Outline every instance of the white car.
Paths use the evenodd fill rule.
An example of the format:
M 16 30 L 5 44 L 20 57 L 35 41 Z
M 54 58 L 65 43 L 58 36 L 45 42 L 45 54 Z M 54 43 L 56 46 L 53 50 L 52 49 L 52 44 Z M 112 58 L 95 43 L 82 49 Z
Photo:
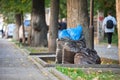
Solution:
M 7 29 L 7 37 L 13 37 L 13 33 L 16 26 L 15 24 L 11 23 L 12 24 L 8 24 Z
M 2 32 L 0 30 L 0 38 L 2 38 Z

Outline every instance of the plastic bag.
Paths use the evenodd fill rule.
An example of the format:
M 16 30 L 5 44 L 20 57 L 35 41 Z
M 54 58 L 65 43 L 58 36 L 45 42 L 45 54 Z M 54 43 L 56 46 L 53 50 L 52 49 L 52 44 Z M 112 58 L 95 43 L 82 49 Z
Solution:
M 68 34 L 69 34 L 71 39 L 74 40 L 79 40 L 81 38 L 82 34 L 82 30 L 83 30 L 81 26 L 80 25 L 76 26 L 78 27 L 72 28 L 67 29 Z
M 73 28 L 64 29 L 64 30 L 58 32 L 58 37 L 59 39 L 63 38 L 63 39 L 67 38 L 73 40 L 79 40 L 81 38 L 82 34 L 82 29 L 83 31 L 82 26 L 78 25 L 77 27 Z
M 70 35 L 68 33 L 66 29 L 62 30 L 61 29 L 58 33 L 58 38 L 60 39 L 64 38 L 62 39 L 69 38 L 70 40 Z

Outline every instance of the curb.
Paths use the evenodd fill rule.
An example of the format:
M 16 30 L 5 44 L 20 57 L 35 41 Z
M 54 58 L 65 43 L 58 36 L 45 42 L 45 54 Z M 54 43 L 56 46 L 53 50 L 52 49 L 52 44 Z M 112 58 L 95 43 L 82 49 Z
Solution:
M 47 78 L 48 76 L 48 79 L 55 80 L 59 80 L 56 76 L 52 75 L 48 70 L 45 69 L 47 68 L 42 67 L 36 60 L 30 57 L 28 58 L 37 66 L 39 70 L 41 70 L 42 73 L 46 75 Z
M 52 74 L 57 77 L 59 80 L 72 80 L 72 79 L 70 79 L 69 77 L 55 69 L 54 67 L 45 66 L 46 63 L 40 59 L 38 58 L 35 58 L 36 59 L 30 58 L 33 59 L 35 61 L 35 63 L 39 64 L 39 65 L 37 65 L 38 66 L 40 65 L 41 66 L 42 65 L 42 66 L 44 66 L 46 70 L 47 69 Z M 41 65 L 40 64 L 41 64 Z
M 40 70 L 42 74 L 47 75 L 45 76 L 49 78 L 47 79 L 54 80 L 71 80 L 69 77 L 56 70 L 55 68 L 50 66 L 50 67 L 45 66 L 46 64 L 46 63 L 37 57 L 32 57 L 27 54 L 31 53 L 27 50 L 26 49 L 22 49 L 18 46 L 14 44 L 14 45 L 24 53 L 24 55 L 26 55 L 28 59 L 32 61 L 37 67 L 39 70 L 39 72 Z M 98 70 L 98 68 L 91 69 L 91 68 L 86 69 L 86 68 L 82 70 L 87 71 L 85 70 L 92 71 L 102 71 L 102 70 L 107 71 L 111 71 L 109 72 L 113 71 L 115 71 L 113 72 L 119 74 L 120 73 L 120 69 L 119 68 L 120 66 L 111 66 L 113 68 L 109 68 L 109 64 L 106 69 L 106 65 L 105 67 L 103 64 L 104 68 L 101 68 Z M 117 69 L 115 68 L 117 67 Z
M 30 52 L 29 51 L 25 49 L 21 49 L 20 47 L 15 44 L 14 45 L 14 46 L 23 52 L 25 56 L 29 56 L 27 58 L 33 62 L 41 72 L 42 73 L 47 77 L 49 78 L 47 79 L 56 80 L 71 80 L 69 77 L 56 70 L 56 69 L 52 67 L 53 68 L 48 67 L 50 68 L 43 66 L 41 66 L 44 65 L 45 64 L 43 60 L 42 62 L 42 59 L 40 62 L 44 63 L 41 65 L 41 63 L 40 63 L 37 61 L 41 59 L 38 59 L 36 56 L 35 58 L 28 55 Z M 13 41 L 13 43 L 14 43 L 14 42 Z

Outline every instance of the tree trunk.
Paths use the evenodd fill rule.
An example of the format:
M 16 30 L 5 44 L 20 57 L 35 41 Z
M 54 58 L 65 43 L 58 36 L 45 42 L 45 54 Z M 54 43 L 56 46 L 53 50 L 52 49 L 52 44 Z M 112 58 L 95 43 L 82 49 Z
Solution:
M 117 21 L 117 26 L 118 30 L 117 28 L 118 32 L 118 49 L 119 61 L 119 65 L 120 63 L 120 0 L 116 0 L 116 7 L 117 15 L 117 19 L 118 23 Z
M 14 31 L 13 38 L 15 40 L 19 40 L 19 28 L 21 25 L 21 13 L 16 13 L 15 15 L 15 19 L 16 23 L 15 21 L 16 26 Z
M 68 28 L 72 27 L 76 27 L 79 23 L 83 28 L 83 33 L 85 37 L 86 42 L 86 46 L 89 48 L 91 48 L 90 40 L 91 38 L 89 37 L 91 37 L 89 33 L 90 33 L 89 30 L 88 25 L 89 27 L 89 17 L 88 13 L 87 0 L 67 0 L 67 24 Z
M 104 12 L 100 10 L 98 10 L 97 13 L 98 17 L 97 15 L 97 35 L 95 36 L 96 38 L 96 43 L 99 44 L 104 38 L 104 33 L 102 29 L 102 27 L 104 16 Z
M 51 10 L 50 22 L 49 31 L 48 44 L 49 48 L 49 52 L 55 52 L 56 50 L 56 39 L 58 35 L 58 22 L 59 8 L 59 0 L 51 0 L 51 5 L 50 12 Z
M 31 19 L 32 33 L 31 38 L 32 42 L 31 40 L 32 44 L 30 45 L 35 46 L 47 46 L 47 26 L 45 20 L 45 8 L 44 4 L 45 6 L 44 0 L 32 0 L 32 10 Z
M 21 12 L 21 20 L 22 30 L 23 34 L 22 43 L 25 44 L 25 31 L 24 22 L 24 18 L 22 10 Z
M 31 24 L 28 32 L 28 37 L 27 41 L 28 45 L 31 45 L 31 41 L 32 29 Z

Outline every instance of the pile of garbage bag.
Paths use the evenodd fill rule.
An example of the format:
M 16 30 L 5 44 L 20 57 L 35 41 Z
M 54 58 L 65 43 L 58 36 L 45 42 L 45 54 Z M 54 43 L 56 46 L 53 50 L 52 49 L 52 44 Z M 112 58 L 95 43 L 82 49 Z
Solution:
M 56 41 L 57 45 L 56 52 L 56 63 L 61 64 L 100 64 L 101 62 L 100 58 L 97 54 L 96 50 L 90 49 L 86 47 L 86 44 L 84 36 L 82 32 L 82 27 L 80 26 L 75 27 L 77 28 L 67 29 L 62 31 L 64 32 L 60 32 L 58 39 Z

